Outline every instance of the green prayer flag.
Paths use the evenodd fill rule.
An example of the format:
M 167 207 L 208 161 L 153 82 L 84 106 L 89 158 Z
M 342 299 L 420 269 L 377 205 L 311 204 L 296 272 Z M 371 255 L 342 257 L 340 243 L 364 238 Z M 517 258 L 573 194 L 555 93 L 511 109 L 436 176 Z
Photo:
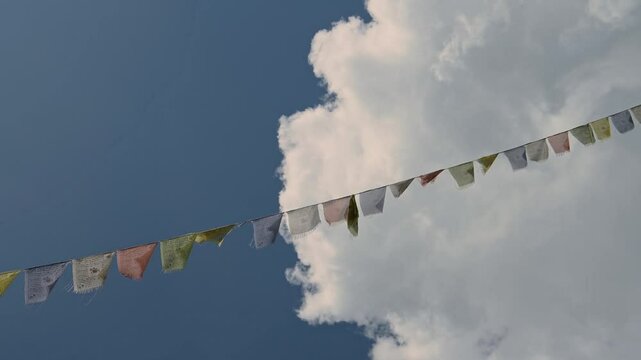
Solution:
M 187 236 L 178 237 L 173 239 L 162 241 L 160 243 L 161 262 L 163 271 L 166 272 L 178 271 L 183 269 L 186 265 L 194 243 L 195 235 L 185 235 Z
M 347 222 L 348 228 L 350 232 L 353 236 L 358 236 L 358 223 L 359 213 L 356 201 L 353 194 L 350 199 L 347 217 Z
M 594 143 L 595 142 L 595 138 L 593 133 L 592 130 L 589 125 L 583 125 L 570 130 L 570 131 L 575 138 L 584 145 L 589 145 Z
M 477 161 L 482 167 L 482 170 L 484 174 L 488 172 L 493 163 L 497 157 L 499 153 L 479 158 Z
M 220 246 L 221 246 L 223 242 L 226 235 L 230 232 L 238 225 L 234 224 L 213 229 L 201 232 L 195 234 L 195 242 L 200 244 L 206 242 L 213 242 Z
M 607 117 L 591 122 L 590 125 L 596 136 L 597 140 L 605 140 L 611 137 L 611 129 L 609 120 Z
M 0 295 L 1 297 L 4 293 L 9 287 L 20 273 L 20 269 L 15 271 L 11 271 L 2 273 L 0 273 Z

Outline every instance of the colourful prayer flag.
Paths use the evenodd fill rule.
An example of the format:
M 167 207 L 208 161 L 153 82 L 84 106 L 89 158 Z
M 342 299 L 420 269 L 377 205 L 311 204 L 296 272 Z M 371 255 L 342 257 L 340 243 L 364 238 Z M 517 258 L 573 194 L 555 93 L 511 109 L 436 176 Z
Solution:
M 570 151 L 570 146 L 568 134 L 567 132 L 563 132 L 549 137 L 547 139 L 554 151 L 558 155 Z
M 483 174 L 487 173 L 494 162 L 498 155 L 498 153 L 496 154 L 490 155 L 479 158 L 477 161 L 482 167 Z
M 191 253 L 195 239 L 195 235 L 187 235 L 163 241 L 160 242 L 160 248 L 162 269 L 164 273 L 183 270 L 187 263 Z
M 333 200 L 323 203 L 324 217 L 327 223 L 331 225 L 331 224 L 343 221 L 347 219 L 347 213 L 350 201 L 350 197 L 346 197 L 342 198 Z
M 19 275 L 21 271 L 19 270 L 14 270 L 16 271 L 11 271 L 0 273 L 0 295 L 1 297 L 10 286 L 18 275 Z
M 359 195 L 361 210 L 364 216 L 381 213 L 383 212 L 384 205 L 386 192 L 386 187 L 383 187 L 364 192 Z
M 601 141 L 605 140 L 611 137 L 611 129 L 608 117 L 591 122 L 590 125 L 595 134 L 597 139 Z
M 595 142 L 595 138 L 590 126 L 588 125 L 583 125 L 575 128 L 571 130 L 570 131 L 575 138 L 584 145 L 590 145 L 594 143 Z
M 206 242 L 215 242 L 218 246 L 222 246 L 224 239 L 233 229 L 237 227 L 237 224 L 232 224 L 230 225 L 224 226 L 213 229 L 200 232 L 195 234 L 195 242 L 200 244 Z
M 449 168 L 449 172 L 455 180 L 457 184 L 460 188 L 474 183 L 474 167 L 473 162 L 470 162 L 462 164 Z
M 407 189 L 414 179 L 415 178 L 411 178 L 411 179 L 406 180 L 390 185 L 389 186 L 391 192 L 395 198 L 397 198 L 401 196 L 403 192 Z
M 526 167 L 527 165 L 526 151 L 524 146 L 520 146 L 503 152 L 508 159 L 513 170 L 514 171 L 522 169 Z
M 25 304 L 33 304 L 46 301 L 58 280 L 63 274 L 69 262 L 65 262 L 48 265 L 32 268 L 25 270 Z
M 124 276 L 130 279 L 137 280 L 141 280 L 156 247 L 157 243 L 144 245 L 120 250 L 117 251 L 117 263 L 119 272 Z
M 641 105 L 635 107 L 631 109 L 630 110 L 630 111 L 639 123 L 641 123 Z
M 613 115 L 610 118 L 614 126 L 618 132 L 622 134 L 634 129 L 634 124 L 631 117 L 630 113 L 626 110 Z
M 545 139 L 542 139 L 537 141 L 530 143 L 526 145 L 526 150 L 527 156 L 529 160 L 538 162 L 542 161 L 547 160 L 549 155 L 549 151 L 547 143 Z
M 429 183 L 433 182 L 436 178 L 443 170 L 444 169 L 441 169 L 428 174 L 423 175 L 418 178 L 420 178 L 420 182 L 422 186 L 426 186 Z
M 358 222 L 359 214 L 357 204 L 354 195 L 351 195 L 349 203 L 349 207 L 347 217 L 347 222 L 348 228 L 350 232 L 353 236 L 358 236 Z
M 73 285 L 75 293 L 86 293 L 97 289 L 103 286 L 106 280 L 113 257 L 115 253 L 113 252 L 99 255 L 91 256 L 76 260 L 72 260 Z
M 254 233 L 253 242 L 254 246 L 258 249 L 263 248 L 274 243 L 279 230 L 282 218 L 282 213 L 273 215 L 255 220 L 252 220 L 252 222 Z
M 287 212 L 287 222 L 289 233 L 294 236 L 304 234 L 315 229 L 320 222 L 320 217 L 318 209 L 318 205 L 307 206 L 307 207 Z

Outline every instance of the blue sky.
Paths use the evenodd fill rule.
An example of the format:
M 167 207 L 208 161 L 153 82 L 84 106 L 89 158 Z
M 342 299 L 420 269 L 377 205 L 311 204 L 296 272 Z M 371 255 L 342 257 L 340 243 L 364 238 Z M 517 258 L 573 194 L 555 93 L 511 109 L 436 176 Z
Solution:
M 313 2 L 289 1 L 142 1 L 117 1 L 0 2 L 0 163 L 0 235 L 4 246 L 0 254 L 2 270 L 33 266 L 152 241 L 277 211 L 278 193 L 282 185 L 275 172 L 282 158 L 276 138 L 279 116 L 319 103 L 324 93 L 306 61 L 313 34 L 350 15 L 365 15 L 362 0 Z M 167 359 L 180 357 L 228 359 L 366 358 L 371 343 L 355 325 L 330 327 L 310 326 L 296 317 L 301 290 L 285 281 L 284 271 L 297 261 L 293 248 L 282 243 L 260 252 L 249 249 L 250 228 L 236 230 L 221 249 L 201 245 L 193 251 L 187 270 L 163 276 L 156 252 L 142 283 L 123 279 L 113 267 L 105 287 L 95 294 L 80 296 L 67 292 L 71 275 L 69 269 L 45 304 L 33 307 L 24 306 L 21 276 L 0 301 L 0 347 L 3 357 L 14 359 L 49 358 L 116 358 Z

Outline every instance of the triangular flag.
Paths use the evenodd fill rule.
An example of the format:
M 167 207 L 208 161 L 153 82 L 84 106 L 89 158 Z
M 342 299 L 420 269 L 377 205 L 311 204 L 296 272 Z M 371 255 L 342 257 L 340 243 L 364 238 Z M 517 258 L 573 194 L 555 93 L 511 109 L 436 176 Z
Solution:
M 348 228 L 350 232 L 353 236 L 358 236 L 358 222 L 359 214 L 357 204 L 354 195 L 351 195 L 349 203 L 349 207 L 347 217 L 347 222 Z
M 75 293 L 86 293 L 97 289 L 103 286 L 106 279 L 114 254 L 113 252 L 99 255 L 91 256 L 76 260 L 72 260 L 73 286 Z
M 384 205 L 386 192 L 386 187 L 382 187 L 376 189 L 364 192 L 359 195 L 359 200 L 361 208 L 361 211 L 365 217 L 366 216 L 381 213 L 383 212 Z
M 1 297 L 10 286 L 18 275 L 19 275 L 21 271 L 19 270 L 15 270 L 17 271 L 11 271 L 0 273 L 0 295 Z
M 568 134 L 567 132 L 563 132 L 549 137 L 547 139 L 554 151 L 558 155 L 570 151 L 570 146 Z
M 295 236 L 304 234 L 315 229 L 320 222 L 320 217 L 318 209 L 318 205 L 313 205 L 287 212 L 287 222 L 289 233 Z
M 64 272 L 69 262 L 65 262 L 32 268 L 25 270 L 25 304 L 33 304 L 46 301 L 57 282 Z
M 634 129 L 634 124 L 631 117 L 630 113 L 626 110 L 615 114 L 610 117 L 613 124 L 617 131 L 622 134 Z
M 185 268 L 191 253 L 195 239 L 195 235 L 187 235 L 163 241 L 160 242 L 160 247 L 162 270 L 166 273 L 168 272 L 179 271 Z
M 237 227 L 237 224 L 232 224 L 230 225 L 224 226 L 213 229 L 200 232 L 195 234 L 195 242 L 200 244 L 206 242 L 213 242 L 220 246 L 223 244 L 224 239 L 233 229 Z
M 280 225 L 282 218 L 282 213 L 273 215 L 255 220 L 250 221 L 252 222 L 254 232 L 253 241 L 254 246 L 258 249 L 263 248 L 274 243 L 277 235 L 279 231 Z
M 570 131 L 575 138 L 584 145 L 590 145 L 594 143 L 595 142 L 595 138 L 593 133 L 589 125 L 583 125 L 570 130 Z
M 415 178 L 411 178 L 411 179 L 406 180 L 390 185 L 389 186 L 391 192 L 395 198 L 397 198 L 401 196 L 403 192 L 407 189 L 414 179 Z
M 481 166 L 482 168 L 483 174 L 487 173 L 494 162 L 498 155 L 498 153 L 496 154 L 490 155 L 479 158 L 477 161 Z
M 545 139 L 541 139 L 541 140 L 530 143 L 526 145 L 526 152 L 529 160 L 537 162 L 547 160 L 549 155 L 549 151 L 547 143 Z
M 641 105 L 640 105 L 630 109 L 630 110 L 633 115 L 640 124 L 641 122 Z
M 506 151 L 504 151 L 505 156 L 507 157 L 509 161 L 511 166 L 514 171 L 525 168 L 527 165 L 526 151 L 524 146 L 520 146 Z
M 611 129 L 608 117 L 591 122 L 590 125 L 596 136 L 598 140 L 605 140 L 611 137 Z
M 117 253 L 117 263 L 119 272 L 126 277 L 135 280 L 141 280 L 156 247 L 157 243 L 149 244 L 126 249 L 118 250 Z
M 433 182 L 436 178 L 443 170 L 444 169 L 441 169 L 428 174 L 422 175 L 418 178 L 420 178 L 420 182 L 422 186 L 426 186 L 429 183 Z
M 327 223 L 331 225 L 331 224 L 343 221 L 347 218 L 347 212 L 349 205 L 350 197 L 346 197 L 338 199 L 333 200 L 323 203 L 324 217 Z
M 470 162 L 462 164 L 449 168 L 449 171 L 459 187 L 464 187 L 473 183 L 474 183 L 474 167 L 473 162 Z

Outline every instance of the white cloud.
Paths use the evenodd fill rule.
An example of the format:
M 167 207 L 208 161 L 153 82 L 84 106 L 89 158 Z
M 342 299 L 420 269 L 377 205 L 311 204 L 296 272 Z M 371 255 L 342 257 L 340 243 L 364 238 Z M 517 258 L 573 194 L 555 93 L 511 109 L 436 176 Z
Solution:
M 486 176 L 478 174 L 475 186 L 459 191 L 446 172 L 424 189 L 415 184 L 398 200 L 388 195 L 384 214 L 361 219 L 361 235 L 352 239 L 344 226 L 323 226 L 308 236 L 292 240 L 300 263 L 288 271 L 288 280 L 303 286 L 304 301 L 298 316 L 312 323 L 354 322 L 365 327 L 367 334 L 376 340 L 370 355 L 377 359 L 633 359 L 641 350 L 641 283 L 639 201 L 641 133 L 613 134 L 614 139 L 585 148 L 573 141 L 573 152 L 513 173 L 502 156 Z M 281 206 L 286 209 L 341 196 L 519 145 L 641 102 L 641 54 L 639 8 L 636 3 L 574 0 L 559 3 L 488 1 L 368 0 L 372 23 L 353 17 L 315 35 L 309 60 L 316 75 L 324 80 L 336 100 L 280 119 L 279 141 L 283 153 Z

